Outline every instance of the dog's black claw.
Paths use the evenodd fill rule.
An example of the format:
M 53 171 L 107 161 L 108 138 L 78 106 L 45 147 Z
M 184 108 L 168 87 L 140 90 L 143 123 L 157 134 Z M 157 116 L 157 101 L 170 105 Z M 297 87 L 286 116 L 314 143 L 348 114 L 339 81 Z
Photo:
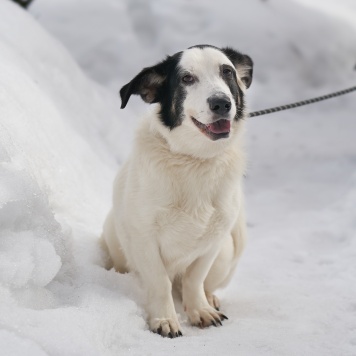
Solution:
M 226 320 L 228 320 L 228 317 L 226 315 L 222 314 L 221 313 L 221 317 Z
M 168 337 L 172 339 L 173 337 L 172 333 L 170 331 L 168 334 Z

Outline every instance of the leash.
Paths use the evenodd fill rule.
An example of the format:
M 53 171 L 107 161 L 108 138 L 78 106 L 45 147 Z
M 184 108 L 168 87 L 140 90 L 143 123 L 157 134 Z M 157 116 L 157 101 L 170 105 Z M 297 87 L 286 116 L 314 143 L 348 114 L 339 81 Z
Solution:
M 254 117 L 262 115 L 264 115 L 277 112 L 294 108 L 310 104 L 329 99 L 356 91 L 356 86 L 350 88 L 329 94 L 322 96 L 290 104 L 271 108 L 263 110 L 253 112 L 249 114 L 249 117 Z

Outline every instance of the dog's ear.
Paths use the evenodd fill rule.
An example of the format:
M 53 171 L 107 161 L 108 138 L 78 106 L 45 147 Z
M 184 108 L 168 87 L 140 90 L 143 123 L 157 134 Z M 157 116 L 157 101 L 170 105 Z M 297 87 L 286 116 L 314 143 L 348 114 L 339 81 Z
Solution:
M 125 108 L 129 99 L 132 94 L 136 95 L 140 95 L 143 100 L 148 103 L 154 103 L 159 102 L 159 90 L 162 86 L 168 74 L 172 60 L 170 59 L 173 57 L 168 57 L 163 61 L 154 66 L 145 68 L 137 75 L 127 84 L 122 87 L 120 91 L 121 101 L 122 99 L 121 109 Z
M 239 75 L 239 76 L 247 88 L 249 88 L 251 84 L 253 75 L 253 62 L 251 58 L 247 55 L 245 55 L 229 47 L 226 47 L 221 49 L 223 53 L 227 56 L 234 65 Z

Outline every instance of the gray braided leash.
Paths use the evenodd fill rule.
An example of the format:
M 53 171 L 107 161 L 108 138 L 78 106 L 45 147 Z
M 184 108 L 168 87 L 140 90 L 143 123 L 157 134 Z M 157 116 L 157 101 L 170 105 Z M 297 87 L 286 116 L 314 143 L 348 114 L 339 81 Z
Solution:
M 356 91 L 356 86 L 340 91 L 336 92 L 326 95 L 306 100 L 286 105 L 271 108 L 263 110 L 253 112 L 249 114 L 249 117 L 253 117 L 273 113 L 298 107 L 310 104 L 329 99 Z

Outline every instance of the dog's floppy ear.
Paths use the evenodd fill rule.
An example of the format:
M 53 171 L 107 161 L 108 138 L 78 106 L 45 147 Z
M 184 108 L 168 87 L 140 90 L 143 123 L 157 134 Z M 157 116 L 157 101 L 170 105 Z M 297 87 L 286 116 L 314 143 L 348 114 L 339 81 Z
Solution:
M 247 55 L 245 55 L 229 47 L 226 47 L 221 49 L 223 53 L 227 56 L 234 65 L 239 75 L 239 76 L 247 88 L 249 88 L 251 84 L 253 75 L 253 62 L 251 58 Z
M 121 88 L 120 92 L 121 100 L 122 100 L 121 109 L 125 108 L 129 99 L 132 94 L 136 95 L 140 95 L 143 100 L 148 103 L 155 103 L 159 101 L 159 90 L 163 84 L 168 74 L 169 66 L 171 57 L 168 57 L 163 61 L 154 66 L 145 68 L 137 75 L 127 84 Z

